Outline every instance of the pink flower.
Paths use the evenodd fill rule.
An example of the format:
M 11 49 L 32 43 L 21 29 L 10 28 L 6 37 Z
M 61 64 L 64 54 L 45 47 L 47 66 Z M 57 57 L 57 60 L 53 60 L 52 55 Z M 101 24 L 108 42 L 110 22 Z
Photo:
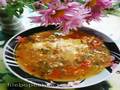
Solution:
M 100 7 L 102 9 L 110 8 L 112 5 L 112 0 L 97 0 L 96 6 Z
M 6 6 L 7 5 L 7 1 L 5 0 L 0 0 L 0 6 Z
M 48 8 L 56 9 L 62 6 L 62 4 L 60 0 L 50 0 L 53 2 L 48 3 Z
M 93 20 L 100 20 L 100 18 L 103 14 L 103 11 L 108 8 L 111 7 L 112 3 L 112 0 L 84 0 L 87 1 L 83 4 L 84 3 L 75 2 L 72 0 L 62 0 L 65 2 L 61 2 L 61 0 L 42 0 L 44 1 L 40 2 L 40 6 L 42 4 L 43 6 L 43 4 L 47 5 L 47 8 L 40 10 L 37 11 L 40 13 L 40 16 L 34 17 L 32 18 L 34 23 L 35 22 L 37 23 L 39 22 L 44 25 L 46 26 L 50 24 L 55 24 L 59 25 L 59 28 L 65 32 L 63 33 L 67 33 L 70 31 L 68 30 L 74 29 L 74 30 L 78 28 L 76 27 L 81 27 L 84 21 L 89 22 Z M 37 3 L 38 5 L 39 7 L 39 3 Z
M 84 22 L 86 17 L 88 16 L 89 10 L 84 8 L 84 6 L 79 4 L 80 3 L 74 2 L 70 2 L 72 3 L 68 3 L 67 6 L 68 6 L 66 10 L 65 11 L 64 17 L 64 21 L 65 22 L 61 23 L 61 26 L 63 30 L 65 33 L 69 33 L 69 29 L 70 30 L 72 29 L 77 30 L 77 27 L 81 27 L 83 23 Z
M 87 6 L 87 8 L 91 8 L 91 12 L 89 13 L 92 14 L 85 19 L 88 21 L 88 22 L 92 20 L 100 20 L 100 18 L 103 14 L 103 11 L 106 9 L 111 7 L 112 5 L 112 0 L 87 0 L 86 8 Z
M 59 24 L 60 29 L 61 29 L 65 32 L 63 33 L 68 33 L 70 29 L 76 29 L 78 27 L 82 26 L 83 21 L 84 23 L 84 18 L 88 15 L 89 11 L 88 9 L 85 9 L 83 5 L 79 5 L 81 4 L 77 2 L 70 2 L 64 5 L 62 3 L 59 7 L 59 5 L 55 5 L 55 7 L 51 6 L 48 6 L 50 7 L 46 10 L 40 10 L 39 12 L 41 15 L 40 19 L 36 19 L 38 18 L 36 17 L 33 18 L 38 20 L 33 20 L 38 22 L 39 20 L 41 23 L 46 25 L 47 27 L 47 25 L 55 23 L 55 24 Z M 54 5 L 53 3 L 52 5 Z
M 32 21 L 34 23 L 40 23 L 41 21 L 41 16 L 36 16 L 34 17 L 29 17 Z
M 25 37 L 19 36 L 15 39 L 17 39 L 17 42 L 22 43 L 26 42 L 27 38 Z
M 64 0 L 64 3 L 72 2 L 74 0 Z

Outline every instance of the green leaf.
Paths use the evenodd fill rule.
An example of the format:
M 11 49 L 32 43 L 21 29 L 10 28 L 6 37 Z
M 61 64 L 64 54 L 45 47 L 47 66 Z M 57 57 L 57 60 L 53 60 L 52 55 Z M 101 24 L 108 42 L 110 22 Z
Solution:
M 5 82 L 4 81 L 3 79 L 0 79 L 0 84 Z
M 5 65 L 4 66 L 3 60 L 0 60 L 0 74 L 3 74 L 8 72 Z
M 5 73 L 0 73 L 0 79 L 2 79 L 5 75 Z
M 6 74 L 3 78 L 3 79 L 5 82 L 6 83 L 11 83 L 18 82 L 23 81 L 18 78 L 14 76 L 12 76 L 8 74 Z
M 4 84 L 0 84 L 0 90 L 9 90 L 7 89 L 8 85 L 3 83 Z
M 75 0 L 77 1 L 84 4 L 85 2 L 85 0 Z
M 106 13 L 108 14 L 117 15 L 115 16 L 120 16 L 120 10 L 118 9 L 109 9 L 111 10 L 107 10 Z

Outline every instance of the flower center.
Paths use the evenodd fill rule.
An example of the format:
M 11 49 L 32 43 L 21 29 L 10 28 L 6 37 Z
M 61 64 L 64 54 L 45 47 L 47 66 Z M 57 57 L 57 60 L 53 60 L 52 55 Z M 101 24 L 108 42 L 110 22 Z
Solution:
M 65 11 L 63 10 L 56 10 L 56 13 L 53 15 L 50 16 L 53 18 L 58 18 L 62 16 L 64 16 Z
M 42 2 L 45 4 L 47 4 L 53 1 L 51 0 L 43 0 Z
M 89 8 L 95 6 L 97 1 L 98 0 L 92 0 L 88 2 L 85 6 Z

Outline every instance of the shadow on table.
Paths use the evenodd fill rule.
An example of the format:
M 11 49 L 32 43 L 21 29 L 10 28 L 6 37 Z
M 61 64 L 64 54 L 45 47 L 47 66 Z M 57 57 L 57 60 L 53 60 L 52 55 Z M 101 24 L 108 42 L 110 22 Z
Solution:
M 73 89 L 64 89 L 67 90 L 109 90 L 110 86 L 111 87 L 109 83 L 106 81 L 104 81 L 100 83 L 95 85 L 83 88 Z M 8 87 L 8 90 L 59 90 L 57 89 L 51 89 L 47 88 L 35 87 L 23 87 L 25 88 L 19 87 Z M 63 90 L 62 88 L 61 90 Z
M 4 47 L 5 43 L 13 36 L 11 35 L 5 34 L 4 32 L 0 31 L 0 48 Z

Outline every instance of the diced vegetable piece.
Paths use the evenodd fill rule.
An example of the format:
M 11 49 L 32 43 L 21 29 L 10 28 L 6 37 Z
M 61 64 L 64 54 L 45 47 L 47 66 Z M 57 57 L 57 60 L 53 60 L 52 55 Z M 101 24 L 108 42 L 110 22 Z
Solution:
M 89 67 L 93 66 L 92 65 L 92 64 L 91 60 L 86 60 L 82 62 L 81 61 L 80 66 L 84 68 Z
M 64 69 L 66 74 L 69 75 L 74 75 L 76 70 L 79 69 L 75 66 L 66 66 Z
M 55 69 L 50 73 L 49 78 L 53 79 L 60 78 L 62 74 L 62 73 L 59 69 Z
M 93 48 L 97 48 L 101 46 L 102 44 L 102 42 L 98 39 L 94 39 L 94 41 L 93 39 L 91 43 Z

